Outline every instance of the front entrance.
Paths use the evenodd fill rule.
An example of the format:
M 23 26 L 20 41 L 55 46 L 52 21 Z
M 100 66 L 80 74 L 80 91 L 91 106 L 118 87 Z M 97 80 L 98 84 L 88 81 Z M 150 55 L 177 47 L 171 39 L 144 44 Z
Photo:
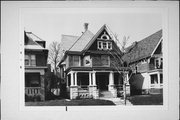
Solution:
M 103 73 L 96 73 L 96 79 L 97 89 L 99 89 L 101 91 L 107 91 L 108 90 L 109 80 L 109 73 L 105 72 L 106 73 L 101 72 Z

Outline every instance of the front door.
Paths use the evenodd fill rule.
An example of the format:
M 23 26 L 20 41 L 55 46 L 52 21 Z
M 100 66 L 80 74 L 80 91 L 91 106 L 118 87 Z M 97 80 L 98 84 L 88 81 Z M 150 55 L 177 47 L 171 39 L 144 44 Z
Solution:
M 96 83 L 97 81 L 96 85 L 97 83 L 97 88 L 101 91 L 107 91 L 108 90 L 109 78 L 109 74 L 107 73 L 97 73 L 96 78 Z

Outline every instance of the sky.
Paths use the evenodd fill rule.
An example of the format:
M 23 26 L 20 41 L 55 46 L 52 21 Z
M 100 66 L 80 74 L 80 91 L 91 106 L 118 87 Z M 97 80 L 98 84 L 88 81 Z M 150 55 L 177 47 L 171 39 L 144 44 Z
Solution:
M 31 32 L 32 32 L 41 38 L 46 41 L 46 47 L 48 48 L 50 43 L 53 41 L 61 41 L 61 35 L 71 35 L 80 36 L 84 30 L 84 23 L 89 23 L 88 29 L 94 34 L 105 24 L 110 28 L 113 33 L 118 35 L 118 40 L 122 41 L 124 36 L 129 36 L 129 40 L 127 46 L 128 46 L 133 43 L 132 42 L 141 40 L 146 37 L 156 32 L 161 29 L 162 29 L 162 16 L 160 12 L 141 12 L 143 11 L 137 12 L 139 11 L 134 8 L 135 9 L 120 9 L 112 10 L 107 8 L 89 9 L 84 8 L 82 9 L 71 8 L 61 9 L 56 8 L 54 9 L 35 9 L 25 12 L 26 14 L 23 15 L 23 26 L 26 31 Z

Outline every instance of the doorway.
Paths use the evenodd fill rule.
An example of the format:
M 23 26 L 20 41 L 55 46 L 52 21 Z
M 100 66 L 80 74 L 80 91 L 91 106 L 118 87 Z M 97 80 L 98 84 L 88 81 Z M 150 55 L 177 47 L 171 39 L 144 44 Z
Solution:
M 97 88 L 101 91 L 107 91 L 108 90 L 109 80 L 109 73 L 107 72 L 99 72 L 101 73 L 96 73 L 96 80 Z

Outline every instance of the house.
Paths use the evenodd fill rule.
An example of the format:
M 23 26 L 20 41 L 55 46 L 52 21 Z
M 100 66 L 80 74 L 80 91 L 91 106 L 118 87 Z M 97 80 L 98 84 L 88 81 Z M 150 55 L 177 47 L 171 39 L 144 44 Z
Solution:
M 24 32 L 24 53 L 25 53 L 24 57 L 25 75 L 25 101 L 32 100 L 45 100 L 45 93 L 44 78 L 45 72 L 47 69 L 47 64 L 48 50 L 45 48 L 46 42 L 31 32 Z
M 109 28 L 106 24 L 101 27 L 95 35 L 88 28 L 88 23 L 84 23 L 84 31 L 81 36 L 63 35 L 61 40 L 63 48 L 64 55 L 59 65 L 61 74 L 61 79 L 65 81 L 68 95 L 70 99 L 83 98 L 92 98 L 96 99 L 103 96 L 110 97 L 117 97 L 117 90 L 122 89 L 122 87 L 124 80 L 128 80 L 128 74 L 129 68 L 125 66 L 121 58 L 122 54 L 119 48 L 116 43 L 115 37 Z
M 131 88 L 131 93 L 134 94 L 145 92 L 146 93 L 162 93 L 163 83 L 163 57 L 162 46 L 163 42 L 162 35 L 162 30 L 160 30 L 155 33 L 149 36 L 138 42 L 135 42 L 130 46 L 126 48 L 126 52 L 123 56 L 122 59 L 127 62 L 127 63 L 131 68 L 133 74 L 132 75 L 129 82 L 130 82 Z

